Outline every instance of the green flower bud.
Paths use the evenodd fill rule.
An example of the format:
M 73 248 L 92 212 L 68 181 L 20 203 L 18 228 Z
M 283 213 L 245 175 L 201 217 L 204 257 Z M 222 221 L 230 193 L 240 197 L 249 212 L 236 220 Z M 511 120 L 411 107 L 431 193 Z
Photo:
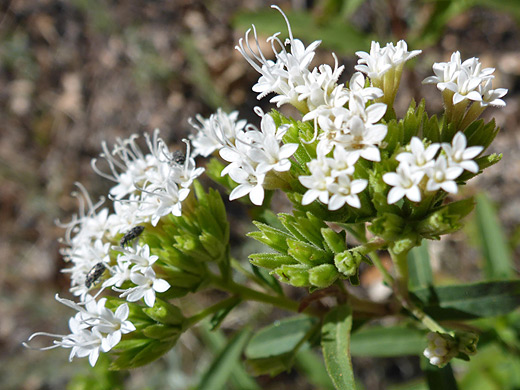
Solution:
M 415 247 L 419 245 L 421 240 L 420 236 L 414 233 L 409 233 L 402 236 L 398 239 L 392 242 L 389 248 L 392 252 L 398 255 L 406 253 Z
M 304 264 L 310 266 L 314 266 L 329 262 L 331 259 L 327 252 L 313 245 L 292 239 L 288 239 L 287 242 L 289 246 L 288 254 L 295 258 L 299 263 Z
M 257 254 L 253 254 L 249 256 L 250 262 L 254 265 L 265 268 L 270 269 L 274 269 L 287 264 L 298 264 L 298 262 L 292 257 L 288 255 L 283 254 L 271 253 L 259 253 Z
M 178 338 L 181 332 L 181 328 L 176 326 L 169 326 L 161 324 L 157 324 L 146 327 L 143 331 L 143 333 L 146 337 L 159 340 L 167 341 Z
M 458 349 L 460 353 L 469 356 L 475 355 L 477 351 L 477 344 L 479 339 L 478 335 L 472 332 L 456 332 L 456 337 L 459 341 Z
M 348 277 L 352 276 L 357 275 L 360 263 L 363 259 L 363 255 L 355 250 L 346 250 L 346 251 L 339 253 L 334 256 L 334 263 L 338 271 L 342 273 L 343 275 Z
M 321 264 L 321 265 L 311 268 L 308 273 L 309 275 L 309 280 L 310 284 L 316 287 L 320 288 L 324 288 L 329 286 L 340 276 L 336 268 L 333 264 Z
M 309 278 L 309 266 L 302 264 L 297 264 L 295 265 L 284 265 L 274 270 L 273 272 L 280 277 L 281 281 L 292 285 L 296 287 L 305 287 L 310 285 Z
M 158 298 L 156 298 L 155 303 L 153 307 L 145 308 L 143 310 L 144 313 L 152 319 L 162 324 L 175 325 L 181 325 L 184 320 L 184 316 L 179 308 L 169 303 Z
M 261 231 L 259 232 L 252 232 L 247 234 L 248 236 L 253 238 L 269 246 L 275 250 L 282 253 L 287 253 L 288 248 L 287 239 L 294 238 L 289 234 L 281 230 L 259 222 L 254 221 L 255 226 Z
M 460 229 L 463 225 L 461 221 L 464 217 L 470 213 L 474 207 L 475 203 L 473 198 L 469 198 L 461 201 L 454 202 L 444 206 L 425 217 L 417 226 L 417 232 L 425 238 L 434 239 L 438 239 L 441 235 L 454 232 Z
M 401 235 L 403 230 L 405 227 L 405 221 L 398 215 L 390 213 L 383 213 L 379 218 L 374 219 L 372 223 L 368 228 L 374 235 L 381 237 L 388 241 L 394 240 Z
M 321 228 L 321 234 L 325 242 L 333 253 L 337 254 L 347 250 L 347 247 L 345 239 L 345 234 L 343 230 L 341 233 L 337 233 L 329 228 Z

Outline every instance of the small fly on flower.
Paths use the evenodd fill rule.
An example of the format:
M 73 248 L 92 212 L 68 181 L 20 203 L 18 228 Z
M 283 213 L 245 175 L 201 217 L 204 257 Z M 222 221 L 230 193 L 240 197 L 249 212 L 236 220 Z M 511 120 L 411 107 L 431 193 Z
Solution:
M 171 154 L 171 161 L 179 165 L 183 165 L 185 163 L 186 159 L 186 155 L 181 151 L 177 151 L 179 150 L 175 151 Z
M 124 248 L 129 242 L 135 239 L 141 235 L 144 229 L 144 226 L 137 225 L 126 233 L 123 237 L 120 242 L 120 246 Z
M 106 269 L 106 267 L 101 261 L 93 266 L 91 270 L 87 273 L 85 281 L 85 285 L 88 289 L 89 288 L 100 278 Z

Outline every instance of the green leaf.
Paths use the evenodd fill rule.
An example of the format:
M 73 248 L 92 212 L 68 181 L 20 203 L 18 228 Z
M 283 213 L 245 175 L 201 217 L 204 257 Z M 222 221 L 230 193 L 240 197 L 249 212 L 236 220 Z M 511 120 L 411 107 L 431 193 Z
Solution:
M 316 319 L 311 317 L 303 316 L 297 316 L 277 321 L 273 324 L 258 331 L 250 340 L 245 350 L 245 354 L 248 359 L 253 359 L 268 358 L 273 356 L 282 355 L 292 351 L 299 346 L 316 323 Z
M 223 389 L 231 374 L 250 336 L 250 331 L 247 329 L 243 329 L 233 336 L 233 337 L 219 355 L 216 356 L 213 362 L 202 378 L 201 381 L 197 387 L 200 390 L 216 390 Z
M 229 305 L 226 307 L 218 311 L 214 314 L 210 320 L 210 326 L 211 324 L 210 330 L 212 331 L 219 328 L 221 324 L 227 316 L 241 301 L 240 297 L 235 297 L 235 299 L 231 301 Z
M 511 254 L 501 227 L 498 221 L 496 212 L 488 197 L 483 194 L 477 196 L 476 217 L 478 240 L 481 246 L 484 257 L 484 271 L 487 279 L 491 280 L 508 279 L 514 276 Z
M 322 335 L 321 342 L 324 359 L 328 373 L 337 390 L 351 390 L 355 389 L 355 384 L 350 354 L 350 333 L 352 326 L 352 313 L 351 308 L 347 305 L 341 305 L 334 308 L 325 316 L 322 328 Z
M 380 327 L 379 326 L 359 330 L 351 335 L 351 352 L 352 356 L 382 357 L 388 357 L 412 355 L 420 355 L 426 347 L 426 341 L 425 332 L 418 329 L 401 326 L 391 327 Z
M 296 356 L 295 364 L 299 371 L 305 376 L 309 383 L 317 388 L 324 390 L 334 390 L 334 386 L 328 374 L 321 358 L 317 356 L 315 352 L 310 349 L 299 351 L 299 352 Z
M 260 386 L 256 382 L 245 370 L 241 362 L 237 360 L 231 370 L 231 374 L 229 382 L 231 388 L 242 390 L 260 390 Z M 208 322 L 204 322 L 198 328 L 206 346 L 215 354 L 220 353 L 225 347 L 228 341 L 221 330 L 215 330 L 211 331 Z
M 408 254 L 409 282 L 409 288 L 412 290 L 427 287 L 433 285 L 433 277 L 428 250 L 427 240 L 423 240 L 421 246 L 413 248 Z
M 516 309 L 520 304 L 520 280 L 508 281 L 484 282 L 472 284 L 424 288 L 412 291 L 411 295 L 423 309 L 428 314 L 437 320 L 457 320 L 472 319 L 502 315 L 506 314 Z
M 430 390 L 436 390 L 440 389 L 445 390 L 457 390 L 458 388 L 457 383 L 454 376 L 453 371 L 450 364 L 449 364 L 442 368 L 439 368 L 429 363 L 428 359 L 421 357 L 421 365 L 426 377 L 428 385 Z

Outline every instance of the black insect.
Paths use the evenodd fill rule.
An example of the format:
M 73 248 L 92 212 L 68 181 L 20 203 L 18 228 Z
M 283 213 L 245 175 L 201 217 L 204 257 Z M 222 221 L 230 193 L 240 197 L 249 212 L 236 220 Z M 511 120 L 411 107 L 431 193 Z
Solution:
M 91 270 L 87 273 L 85 281 L 85 285 L 88 289 L 89 288 L 99 279 L 106 269 L 106 267 L 101 261 L 93 266 Z
M 144 229 L 144 226 L 137 225 L 126 233 L 123 237 L 120 242 L 120 247 L 125 247 L 131 241 L 135 239 L 140 236 Z
M 186 157 L 184 153 L 180 151 L 174 151 L 171 155 L 171 161 L 177 164 L 182 165 L 185 163 L 186 159 Z

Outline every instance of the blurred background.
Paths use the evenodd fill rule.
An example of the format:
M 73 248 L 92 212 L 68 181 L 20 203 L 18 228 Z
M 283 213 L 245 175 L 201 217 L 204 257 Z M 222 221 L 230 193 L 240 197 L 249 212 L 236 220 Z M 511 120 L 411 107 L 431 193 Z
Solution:
M 91 171 L 90 160 L 99 154 L 101 142 L 161 128 L 161 136 L 174 145 L 191 132 L 187 119 L 199 113 L 206 117 L 219 107 L 239 111 L 241 117 L 257 123 L 252 108 L 259 104 L 268 112 L 272 107 L 266 98 L 260 103 L 250 88 L 259 77 L 234 48 L 246 29 L 254 22 L 262 39 L 280 30 L 287 37 L 287 30 L 282 17 L 263 0 L 153 1 L 127 0 L 0 0 L 0 389 L 51 389 L 80 388 L 114 388 L 112 382 L 129 389 L 188 389 L 196 383 L 197 374 L 207 367 L 210 357 L 203 352 L 204 332 L 186 334 L 172 352 L 153 365 L 124 374 L 102 374 L 104 361 L 99 362 L 98 377 L 83 358 L 68 364 L 68 350 L 41 352 L 23 349 L 20 344 L 36 331 L 66 333 L 70 311 L 53 299 L 57 292 L 66 297 L 69 281 L 60 271 L 63 266 L 57 240 L 64 232 L 53 223 L 57 219 L 67 221 L 76 209 L 76 202 L 70 195 L 76 180 L 82 182 L 95 200 L 111 186 Z M 320 38 L 323 42 L 314 64 L 334 63 L 329 51 L 334 51 L 346 67 L 342 81 L 349 79 L 356 61 L 355 51 L 369 51 L 371 39 L 383 43 L 406 38 L 410 48 L 424 51 L 407 69 L 398 96 L 397 113 L 402 115 L 411 98 L 426 97 L 429 114 L 441 111 L 441 97 L 434 86 L 421 86 L 421 80 L 430 75 L 433 62 L 447 61 L 453 51 L 460 50 L 463 58 L 478 56 L 486 67 L 496 67 L 494 86 L 509 89 L 506 108 L 485 110 L 485 118 L 495 117 L 501 130 L 490 151 L 504 154 L 503 160 L 464 189 L 465 195 L 485 191 L 497 207 L 503 237 L 513 259 L 517 259 L 520 236 L 520 106 L 520 5 L 518 1 L 491 1 L 333 0 L 311 1 L 274 1 L 285 10 L 292 24 L 294 35 L 308 44 Z M 429 246 L 437 281 L 441 283 L 478 281 L 482 274 L 482 256 L 469 222 L 469 228 Z M 417 358 L 381 359 L 357 358 L 353 363 L 366 389 L 398 388 L 399 384 L 421 376 Z M 258 382 L 265 389 L 317 389 L 295 371 L 276 378 L 261 377 Z M 240 245 L 249 226 L 239 221 L 233 239 Z M 368 272 L 361 280 L 368 289 L 379 277 Z M 495 387 L 499 389 L 520 388 L 520 379 L 508 379 L 512 387 Z M 81 387 L 88 378 L 96 378 L 92 387 Z M 244 320 L 236 318 L 227 327 Z M 238 314 L 247 315 L 247 307 Z

